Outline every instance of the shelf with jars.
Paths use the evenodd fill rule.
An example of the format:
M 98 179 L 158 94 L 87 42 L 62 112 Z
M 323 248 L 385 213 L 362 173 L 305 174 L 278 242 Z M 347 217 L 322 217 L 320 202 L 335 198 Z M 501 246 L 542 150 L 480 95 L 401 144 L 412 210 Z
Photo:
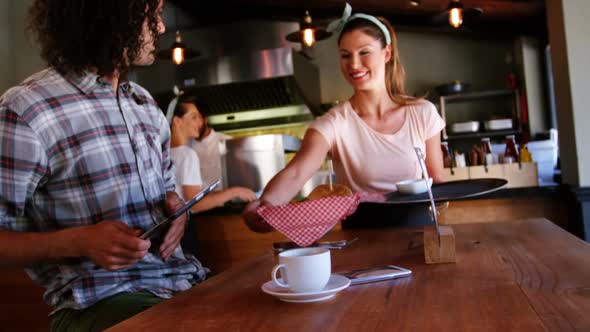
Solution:
M 522 131 L 520 106 L 519 99 L 518 90 L 513 89 L 483 91 L 440 96 L 439 99 L 439 104 L 441 115 L 447 125 L 443 131 L 443 140 L 477 139 L 483 137 L 497 137 L 509 135 L 519 135 Z

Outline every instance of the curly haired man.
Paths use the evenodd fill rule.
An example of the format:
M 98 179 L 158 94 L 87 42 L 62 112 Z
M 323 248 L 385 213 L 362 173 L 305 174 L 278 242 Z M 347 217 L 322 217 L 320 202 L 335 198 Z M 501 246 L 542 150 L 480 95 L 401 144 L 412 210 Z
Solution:
M 48 68 L 32 76 L 0 97 L 0 266 L 23 266 L 31 278 L 46 288 L 44 300 L 55 308 L 52 314 L 52 331 L 102 330 L 203 280 L 208 272 L 193 256 L 184 255 L 179 244 L 184 231 L 185 217 L 177 218 L 169 228 L 152 241 L 139 239 L 138 235 L 178 208 L 182 202 L 174 192 L 174 168 L 169 155 L 170 132 L 165 117 L 148 92 L 125 78 L 131 67 L 152 65 L 158 37 L 165 29 L 161 18 L 162 0 L 35 0 L 30 11 L 30 29 L 35 33 Z

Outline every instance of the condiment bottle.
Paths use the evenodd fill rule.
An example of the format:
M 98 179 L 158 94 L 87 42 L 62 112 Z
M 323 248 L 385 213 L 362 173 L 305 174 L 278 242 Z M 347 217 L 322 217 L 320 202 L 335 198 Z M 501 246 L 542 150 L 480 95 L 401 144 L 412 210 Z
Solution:
M 520 158 L 522 163 L 532 162 L 532 156 L 526 145 L 520 148 Z
M 483 152 L 483 148 L 477 145 L 473 145 L 472 149 L 469 154 L 469 161 L 471 166 L 473 166 L 484 165 L 485 161 L 485 155 Z
M 451 158 L 448 146 L 448 142 L 441 142 L 441 148 L 443 156 L 443 162 L 444 168 L 451 168 Z
M 483 148 L 484 153 L 489 154 L 487 153 L 492 153 L 491 148 L 490 138 L 486 137 L 485 137 L 481 139 L 482 150 Z
M 454 166 L 457 167 L 466 167 L 466 157 L 464 153 L 459 153 L 456 149 L 454 152 Z
M 509 163 L 518 162 L 518 151 L 516 147 L 515 139 L 515 135 L 509 135 L 507 136 L 506 137 L 506 146 L 504 156 L 504 163 Z
M 483 152 L 485 157 L 484 162 L 485 160 L 485 165 L 489 165 L 493 164 L 493 156 L 491 147 L 490 138 L 485 137 L 481 139 L 481 144 Z

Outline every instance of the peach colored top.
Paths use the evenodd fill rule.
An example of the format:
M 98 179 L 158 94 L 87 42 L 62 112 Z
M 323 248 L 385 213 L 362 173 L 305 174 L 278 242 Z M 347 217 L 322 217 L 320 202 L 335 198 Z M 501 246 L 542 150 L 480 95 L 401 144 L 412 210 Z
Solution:
M 353 191 L 388 192 L 396 190 L 395 183 L 403 180 L 421 178 L 422 173 L 413 147 L 420 147 L 425 153 L 425 141 L 437 134 L 446 126 L 433 104 L 425 100 L 421 100 L 416 104 L 403 106 L 406 111 L 404 123 L 398 132 L 391 134 L 382 134 L 369 127 L 352 108 L 351 104 L 347 101 L 334 107 L 330 111 L 314 121 L 309 128 L 318 131 L 326 140 L 330 147 L 329 153 L 333 159 L 337 183 L 348 185 Z

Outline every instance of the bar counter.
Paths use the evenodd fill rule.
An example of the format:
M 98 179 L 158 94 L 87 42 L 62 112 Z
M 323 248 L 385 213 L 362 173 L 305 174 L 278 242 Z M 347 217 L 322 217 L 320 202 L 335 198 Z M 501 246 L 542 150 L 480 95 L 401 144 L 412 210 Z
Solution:
M 457 263 L 428 265 L 424 263 L 421 228 L 403 228 L 335 230 L 328 234 L 327 239 L 360 238 L 352 246 L 341 250 L 332 250 L 332 271 L 339 271 L 393 264 L 412 269 L 412 277 L 351 286 L 340 292 L 332 299 L 315 303 L 291 303 L 283 302 L 261 291 L 261 285 L 269 280 L 271 269 L 276 262 L 276 256 L 269 252 L 246 260 L 197 286 L 143 312 L 113 327 L 108 331 L 190 331 L 405 331 L 589 331 L 590 325 L 590 246 L 544 218 L 500 223 L 485 223 L 454 225 L 457 247 Z
M 478 223 L 503 222 L 533 218 L 547 218 L 564 229 L 572 232 L 570 222 L 573 218 L 568 203 L 564 188 L 556 186 L 554 187 L 544 187 L 509 189 L 503 189 L 494 193 L 470 199 L 450 202 L 449 206 L 440 208 L 439 222 L 452 225 Z M 282 234 L 275 232 L 264 234 L 255 233 L 247 229 L 240 214 L 244 206 L 239 204 L 209 211 L 203 214 L 194 215 L 192 221 L 196 227 L 195 242 L 197 249 L 197 256 L 217 274 L 246 259 L 268 253 L 274 242 L 287 240 Z M 334 231 L 341 229 L 339 223 Z

